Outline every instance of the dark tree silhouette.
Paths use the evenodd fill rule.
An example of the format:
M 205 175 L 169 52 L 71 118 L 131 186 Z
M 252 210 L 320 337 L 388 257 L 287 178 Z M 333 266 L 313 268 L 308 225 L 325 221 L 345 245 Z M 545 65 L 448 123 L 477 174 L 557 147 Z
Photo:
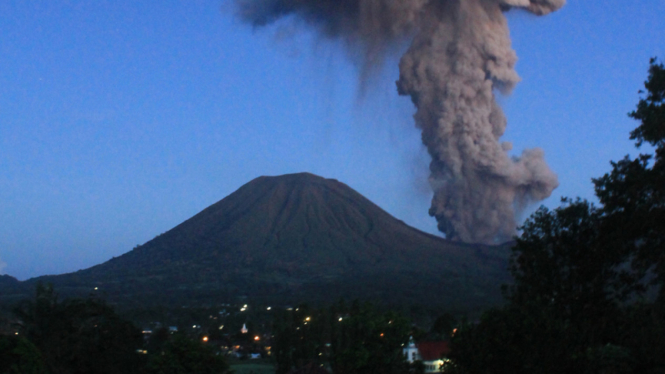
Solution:
M 147 373 L 152 374 L 225 374 L 230 372 L 229 366 L 224 358 L 216 354 L 211 348 L 200 342 L 192 340 L 180 334 L 176 334 L 164 344 L 162 351 L 152 354 L 147 368 Z
M 33 344 L 23 337 L 17 336 L 0 336 L 0 373 L 5 374 L 47 374 L 46 367 L 44 363 L 40 352 Z
M 144 365 L 144 358 L 137 351 L 143 343 L 140 331 L 129 322 L 122 319 L 107 305 L 102 300 L 88 299 L 70 299 L 60 302 L 52 286 L 39 283 L 37 286 L 34 300 L 24 302 L 14 312 L 22 322 L 20 332 L 39 349 L 51 374 L 70 373 L 92 374 L 131 373 L 140 372 Z
M 661 373 L 665 371 L 665 263 L 665 67 L 652 58 L 648 79 L 645 83 L 647 94 L 629 116 L 642 122 L 630 135 L 639 148 L 645 141 L 655 147 L 655 156 L 646 154 L 612 163 L 612 171 L 595 180 L 596 193 L 602 205 L 598 209 L 587 201 L 564 199 L 562 206 L 552 211 L 542 207 L 525 223 L 513 249 L 511 268 L 514 284 L 506 288 L 507 306 L 487 312 L 478 324 L 465 324 L 453 339 L 448 373 Z M 657 299 L 647 297 L 654 288 L 661 290 Z
M 635 111 L 628 115 L 642 123 L 630 134 L 630 138 L 636 141 L 636 146 L 640 147 L 646 142 L 655 148 L 655 156 L 650 154 L 641 154 L 633 160 L 628 155 L 621 161 L 612 163 L 612 171 L 599 178 L 594 180 L 596 194 L 603 205 L 603 211 L 606 217 L 605 222 L 615 241 L 623 246 L 624 251 L 632 255 L 632 264 L 634 269 L 646 273 L 651 271 L 656 275 L 652 282 L 662 285 L 665 281 L 665 67 L 654 58 L 651 62 L 648 79 L 645 83 L 646 96 L 640 100 Z M 660 287 L 660 301 L 665 302 L 665 288 Z

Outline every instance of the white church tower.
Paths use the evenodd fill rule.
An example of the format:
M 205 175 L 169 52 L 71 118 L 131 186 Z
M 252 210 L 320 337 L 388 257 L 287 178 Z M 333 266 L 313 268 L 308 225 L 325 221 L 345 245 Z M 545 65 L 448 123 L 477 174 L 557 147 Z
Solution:
M 409 339 L 408 345 L 407 346 L 403 348 L 403 353 L 407 361 L 407 362 L 412 363 L 417 360 L 420 360 L 420 356 L 419 353 L 412 336 Z

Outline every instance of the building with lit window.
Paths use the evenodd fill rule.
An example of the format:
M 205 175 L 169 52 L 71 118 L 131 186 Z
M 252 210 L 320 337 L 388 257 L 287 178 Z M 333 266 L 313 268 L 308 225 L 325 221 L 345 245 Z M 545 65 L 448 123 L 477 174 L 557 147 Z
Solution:
M 449 343 L 444 341 L 423 342 L 415 343 L 412 337 L 410 339 L 408 345 L 403 348 L 403 353 L 407 361 L 410 363 L 417 361 L 422 361 L 425 369 L 425 373 L 431 373 L 442 372 L 442 367 L 446 359 L 443 357 L 450 352 Z

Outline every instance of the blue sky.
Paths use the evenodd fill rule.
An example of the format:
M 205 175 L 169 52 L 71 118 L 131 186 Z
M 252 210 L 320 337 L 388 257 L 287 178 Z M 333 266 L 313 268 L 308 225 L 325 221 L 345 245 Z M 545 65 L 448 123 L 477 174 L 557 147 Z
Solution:
M 428 158 L 411 119 L 414 109 L 409 98 L 396 96 L 398 54 L 388 59 L 361 95 L 356 67 L 337 44 L 326 42 L 286 23 L 258 31 L 241 24 L 230 14 L 228 0 L 150 1 L 29 1 L 7 0 L 0 2 L 0 272 L 23 278 L 79 270 L 118 256 L 168 230 L 258 176 L 307 171 L 344 182 L 398 218 L 425 231 L 435 232 L 436 222 L 427 215 L 431 194 L 426 184 Z M 555 208 L 561 196 L 594 197 L 590 179 L 609 171 L 609 161 L 636 152 L 627 134 L 637 124 L 625 115 L 634 108 L 652 56 L 665 56 L 665 0 L 595 2 L 570 0 L 563 10 L 542 19 L 519 12 L 508 13 L 514 48 L 520 58 L 517 69 L 523 80 L 509 97 L 499 98 L 510 123 L 503 140 L 513 141 L 516 154 L 525 148 L 542 147 L 552 169 L 559 175 L 560 186 L 544 204 Z

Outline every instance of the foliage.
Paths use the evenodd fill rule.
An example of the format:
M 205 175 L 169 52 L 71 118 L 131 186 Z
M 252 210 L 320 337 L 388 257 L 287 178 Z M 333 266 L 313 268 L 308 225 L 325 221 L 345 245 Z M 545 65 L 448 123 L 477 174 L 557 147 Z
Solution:
M 166 329 L 158 329 L 146 346 L 152 354 L 148 357 L 144 354 L 142 333 L 133 325 L 122 319 L 103 300 L 91 299 L 68 299 L 60 302 L 52 286 L 39 283 L 36 289 L 34 300 L 24 301 L 14 312 L 21 322 L 21 340 L 0 339 L 0 374 L 11 373 L 46 373 L 39 364 L 43 361 L 50 374 L 85 374 L 124 374 L 139 373 L 160 374 L 183 373 L 229 373 L 229 368 L 224 358 L 202 343 L 179 335 L 171 336 Z M 20 367 L 20 371 L 11 371 L 13 367 Z
M 641 146 L 645 141 L 656 147 L 661 151 L 658 155 L 662 160 L 662 151 L 665 143 L 665 67 L 662 63 L 658 63 L 656 58 L 652 58 L 650 62 L 649 75 L 647 80 L 644 84 L 647 91 L 647 96 L 639 101 L 636 110 L 630 113 L 629 116 L 642 122 L 630 135 L 630 140 L 637 140 L 636 146 Z
M 201 342 L 192 340 L 180 334 L 175 334 L 164 346 L 164 350 L 151 355 L 147 369 L 147 373 L 152 374 L 222 374 L 230 372 L 229 367 L 226 361 L 223 357 L 216 354 L 212 349 Z
M 515 281 L 508 295 L 509 300 L 517 304 L 528 302 L 552 307 L 565 318 L 577 318 L 583 315 L 594 314 L 598 309 L 613 308 L 616 301 L 621 301 L 634 291 L 636 286 L 629 272 L 619 267 L 625 260 L 625 254 L 609 241 L 601 225 L 602 213 L 587 201 L 563 199 L 563 206 L 551 211 L 542 206 L 522 227 L 523 233 L 515 242 L 510 269 Z
M 230 367 L 232 372 L 235 374 L 275 374 L 275 365 L 271 362 L 255 362 L 258 360 L 243 360 L 232 363 Z
M 403 345 L 407 343 L 410 329 L 408 321 L 399 314 L 392 312 L 380 312 L 370 304 L 361 304 L 355 301 L 348 309 L 342 304 L 332 310 L 331 314 L 333 322 L 331 341 L 331 367 L 335 373 L 401 373 L 407 371 L 408 366 L 402 352 Z
M 449 340 L 458 324 L 458 320 L 450 313 L 444 313 L 435 320 L 430 329 L 428 336 L 428 340 L 437 341 L 445 341 Z
M 151 333 L 146 346 L 146 350 L 150 353 L 161 352 L 164 350 L 164 347 L 169 340 L 171 336 L 169 330 L 165 327 L 159 327 Z
M 628 348 L 632 357 L 631 361 L 634 373 L 665 373 L 665 338 L 665 311 L 660 303 L 640 303 L 629 306 L 625 312 L 625 321 L 622 325 L 620 331 L 620 339 L 623 346 Z
M 36 289 L 35 299 L 21 304 L 14 313 L 22 320 L 21 333 L 38 348 L 42 355 L 50 373 L 84 373 L 88 374 L 101 373 L 137 373 L 143 365 L 142 357 L 136 351 L 142 344 L 141 332 L 130 323 L 120 318 L 113 310 L 101 300 L 89 299 L 84 300 L 74 299 L 59 302 L 56 294 L 52 287 L 39 284 Z
M 328 330 L 329 324 L 326 310 L 313 310 L 304 304 L 292 310 L 284 312 L 276 317 L 273 328 L 274 339 L 272 351 L 277 364 L 277 374 L 287 373 L 293 368 L 300 368 L 310 363 L 321 364 L 324 359 L 323 355 L 326 351 L 326 338 L 329 334 Z
M 648 154 L 641 154 L 634 160 L 627 156 L 622 160 L 612 164 L 612 171 L 600 178 L 594 180 L 596 194 L 602 204 L 608 230 L 614 233 L 613 239 L 623 247 L 624 251 L 631 254 L 633 268 L 645 273 L 651 270 L 656 276 L 653 282 L 662 284 L 665 280 L 665 190 L 665 66 L 652 58 L 648 80 L 644 83 L 648 94 L 638 102 L 637 109 L 628 115 L 642 122 L 631 134 L 631 139 L 635 140 L 639 148 L 645 141 L 655 148 L 655 157 Z M 661 302 L 665 295 L 665 288 L 661 288 Z
M 341 302 L 328 309 L 312 309 L 303 304 L 294 310 L 286 312 L 276 320 L 274 330 L 274 345 L 273 350 L 277 364 L 277 374 L 311 365 L 322 365 L 329 364 L 334 373 L 400 373 L 409 370 L 402 352 L 402 347 L 408 340 L 410 328 L 408 321 L 399 314 L 389 311 L 380 311 L 370 304 L 363 304 L 356 302 L 349 306 Z
M 513 285 L 505 289 L 508 303 L 505 307 L 488 311 L 478 324 L 465 324 L 453 338 L 451 360 L 446 369 L 452 373 L 652 373 L 665 371 L 665 315 L 663 307 L 665 295 L 665 193 L 665 68 L 653 58 L 645 86 L 648 92 L 630 116 L 642 122 L 631 135 L 639 148 L 645 141 L 655 147 L 656 156 L 642 155 L 633 160 L 628 157 L 612 165 L 612 171 L 593 182 L 602 207 L 596 208 L 587 201 L 564 199 L 562 206 L 552 211 L 541 207 L 522 227 L 523 232 L 514 245 L 510 269 L 515 281 Z M 649 283 L 660 287 L 660 299 L 655 303 L 644 298 L 645 286 Z
M 0 336 L 0 374 L 47 374 L 46 368 L 39 350 L 25 338 L 17 336 Z

